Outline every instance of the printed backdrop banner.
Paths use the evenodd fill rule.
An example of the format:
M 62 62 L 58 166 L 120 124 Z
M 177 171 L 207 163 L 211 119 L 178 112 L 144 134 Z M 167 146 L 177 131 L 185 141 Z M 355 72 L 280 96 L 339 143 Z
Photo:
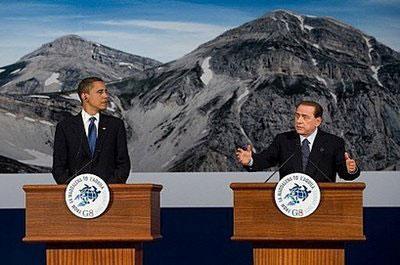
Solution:
M 0 22 L 5 33 L 2 37 L 0 53 L 0 100 L 0 173 L 31 173 L 50 172 L 55 127 L 58 122 L 80 112 L 80 102 L 75 90 L 78 82 L 84 77 L 99 76 L 105 80 L 111 96 L 107 113 L 123 119 L 128 133 L 128 146 L 133 172 L 211 172 L 242 171 L 241 166 L 235 162 L 234 149 L 245 144 L 252 144 L 256 150 L 264 150 L 276 134 L 293 129 L 294 104 L 304 99 L 318 101 L 325 109 L 322 128 L 345 139 L 347 149 L 360 164 L 362 169 L 367 171 L 396 170 L 400 167 L 400 104 L 399 91 L 400 53 L 396 51 L 400 46 L 398 25 L 400 10 L 390 2 L 380 4 L 376 1 L 335 2 L 335 8 L 330 9 L 331 1 L 302 1 L 296 4 L 277 4 L 272 1 L 254 1 L 235 3 L 228 1 L 212 1 L 208 3 L 157 1 L 114 3 L 103 2 L 104 5 L 72 4 L 67 0 L 51 4 L 46 1 L 29 2 L 21 1 L 17 4 L 1 3 Z

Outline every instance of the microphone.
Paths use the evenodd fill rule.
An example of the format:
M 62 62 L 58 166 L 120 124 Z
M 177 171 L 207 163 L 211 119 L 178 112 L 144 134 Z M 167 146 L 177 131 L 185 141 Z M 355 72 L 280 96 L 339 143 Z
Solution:
M 70 177 L 65 181 L 65 184 L 67 184 L 74 178 L 79 175 L 80 171 L 81 172 L 97 159 L 97 154 L 101 152 L 101 150 L 100 148 L 96 150 L 94 156 L 85 164 Z M 119 181 L 118 183 L 124 184 L 125 182 L 126 184 L 126 180 L 124 181 L 122 177 L 119 175 L 116 176 Z M 108 182 L 105 183 L 109 184 Z M 100 175 L 99 177 L 101 177 Z
M 76 170 L 74 174 L 65 181 L 65 184 L 68 184 L 71 180 L 77 176 L 78 176 L 78 174 L 86 168 L 97 159 L 97 153 L 101 152 L 99 151 L 101 150 L 96 150 L 94 156 L 85 164 L 78 170 Z
M 277 169 L 263 182 L 266 183 L 273 177 L 271 176 L 273 176 L 284 166 L 290 161 L 288 160 L 291 160 L 294 155 L 298 153 L 298 152 L 302 150 L 300 149 L 297 150 L 284 161 L 278 168 L 279 169 Z
M 309 163 L 315 168 L 323 175 L 324 179 L 328 181 L 328 182 L 332 182 L 332 181 L 319 167 L 313 163 L 311 159 L 309 159 L 308 162 Z
M 82 148 L 83 134 L 81 134 L 80 137 L 79 147 L 77 152 L 74 157 L 74 161 L 75 160 L 77 159 L 79 154 L 80 154 Z

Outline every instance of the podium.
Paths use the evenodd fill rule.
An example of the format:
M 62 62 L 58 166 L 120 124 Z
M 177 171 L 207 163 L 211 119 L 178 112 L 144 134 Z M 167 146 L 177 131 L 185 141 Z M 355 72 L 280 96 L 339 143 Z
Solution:
M 143 243 L 161 238 L 160 231 L 160 197 L 161 185 L 147 184 L 110 184 L 110 203 L 107 210 L 97 218 L 91 219 L 84 219 L 77 217 L 67 208 L 64 197 L 66 185 L 26 185 L 22 188 L 26 194 L 26 234 L 22 241 L 30 243 L 46 243 L 46 265 L 73 265 L 77 264 L 94 265 L 142 265 L 142 247 Z
M 253 265 L 345 265 L 345 253 L 344 244 L 347 242 L 362 241 L 366 239 L 363 233 L 363 191 L 365 187 L 365 183 L 319 183 L 321 194 L 321 200 L 319 206 L 315 212 L 305 218 L 291 218 L 280 212 L 275 203 L 274 192 L 276 184 L 272 183 L 232 183 L 230 186 L 233 191 L 234 199 L 234 228 L 232 240 L 253 242 Z

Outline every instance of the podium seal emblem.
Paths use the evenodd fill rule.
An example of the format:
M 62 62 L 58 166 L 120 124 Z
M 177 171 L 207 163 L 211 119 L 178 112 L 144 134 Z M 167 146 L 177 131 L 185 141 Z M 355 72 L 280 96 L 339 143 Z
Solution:
M 309 176 L 305 174 L 301 173 L 293 173 L 286 176 L 279 181 L 275 189 L 275 202 L 280 211 L 286 215 L 293 218 L 302 218 L 308 216 L 314 212 L 317 208 L 319 206 L 321 193 L 319 187 L 315 181 Z
M 65 201 L 68 208 L 74 215 L 81 218 L 88 219 L 95 218 L 101 215 L 107 208 L 109 204 L 110 198 L 110 194 L 109 189 L 106 183 L 99 177 L 95 175 L 91 174 L 81 174 L 70 181 L 70 182 L 67 186 L 65 193 Z

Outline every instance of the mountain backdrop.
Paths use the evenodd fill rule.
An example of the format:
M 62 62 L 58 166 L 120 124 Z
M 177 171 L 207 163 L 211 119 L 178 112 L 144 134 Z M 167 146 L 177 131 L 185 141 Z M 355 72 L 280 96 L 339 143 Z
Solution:
M 332 18 L 304 16 L 279 10 L 226 32 L 177 60 L 164 64 L 151 59 L 124 53 L 71 35 L 60 38 L 23 57 L 17 63 L 0 68 L 0 167 L 3 172 L 29 172 L 46 171 L 51 165 L 52 143 L 56 123 L 67 116 L 78 112 L 80 104 L 73 90 L 82 77 L 96 75 L 105 79 L 112 94 L 108 113 L 125 119 L 128 132 L 128 146 L 134 171 L 235 171 L 242 170 L 233 157 L 235 148 L 245 143 L 252 143 L 257 151 L 266 148 L 276 134 L 293 128 L 294 105 L 302 99 L 318 100 L 325 109 L 323 129 L 345 138 L 347 148 L 360 163 L 363 170 L 395 170 L 400 168 L 400 54 L 361 31 Z

